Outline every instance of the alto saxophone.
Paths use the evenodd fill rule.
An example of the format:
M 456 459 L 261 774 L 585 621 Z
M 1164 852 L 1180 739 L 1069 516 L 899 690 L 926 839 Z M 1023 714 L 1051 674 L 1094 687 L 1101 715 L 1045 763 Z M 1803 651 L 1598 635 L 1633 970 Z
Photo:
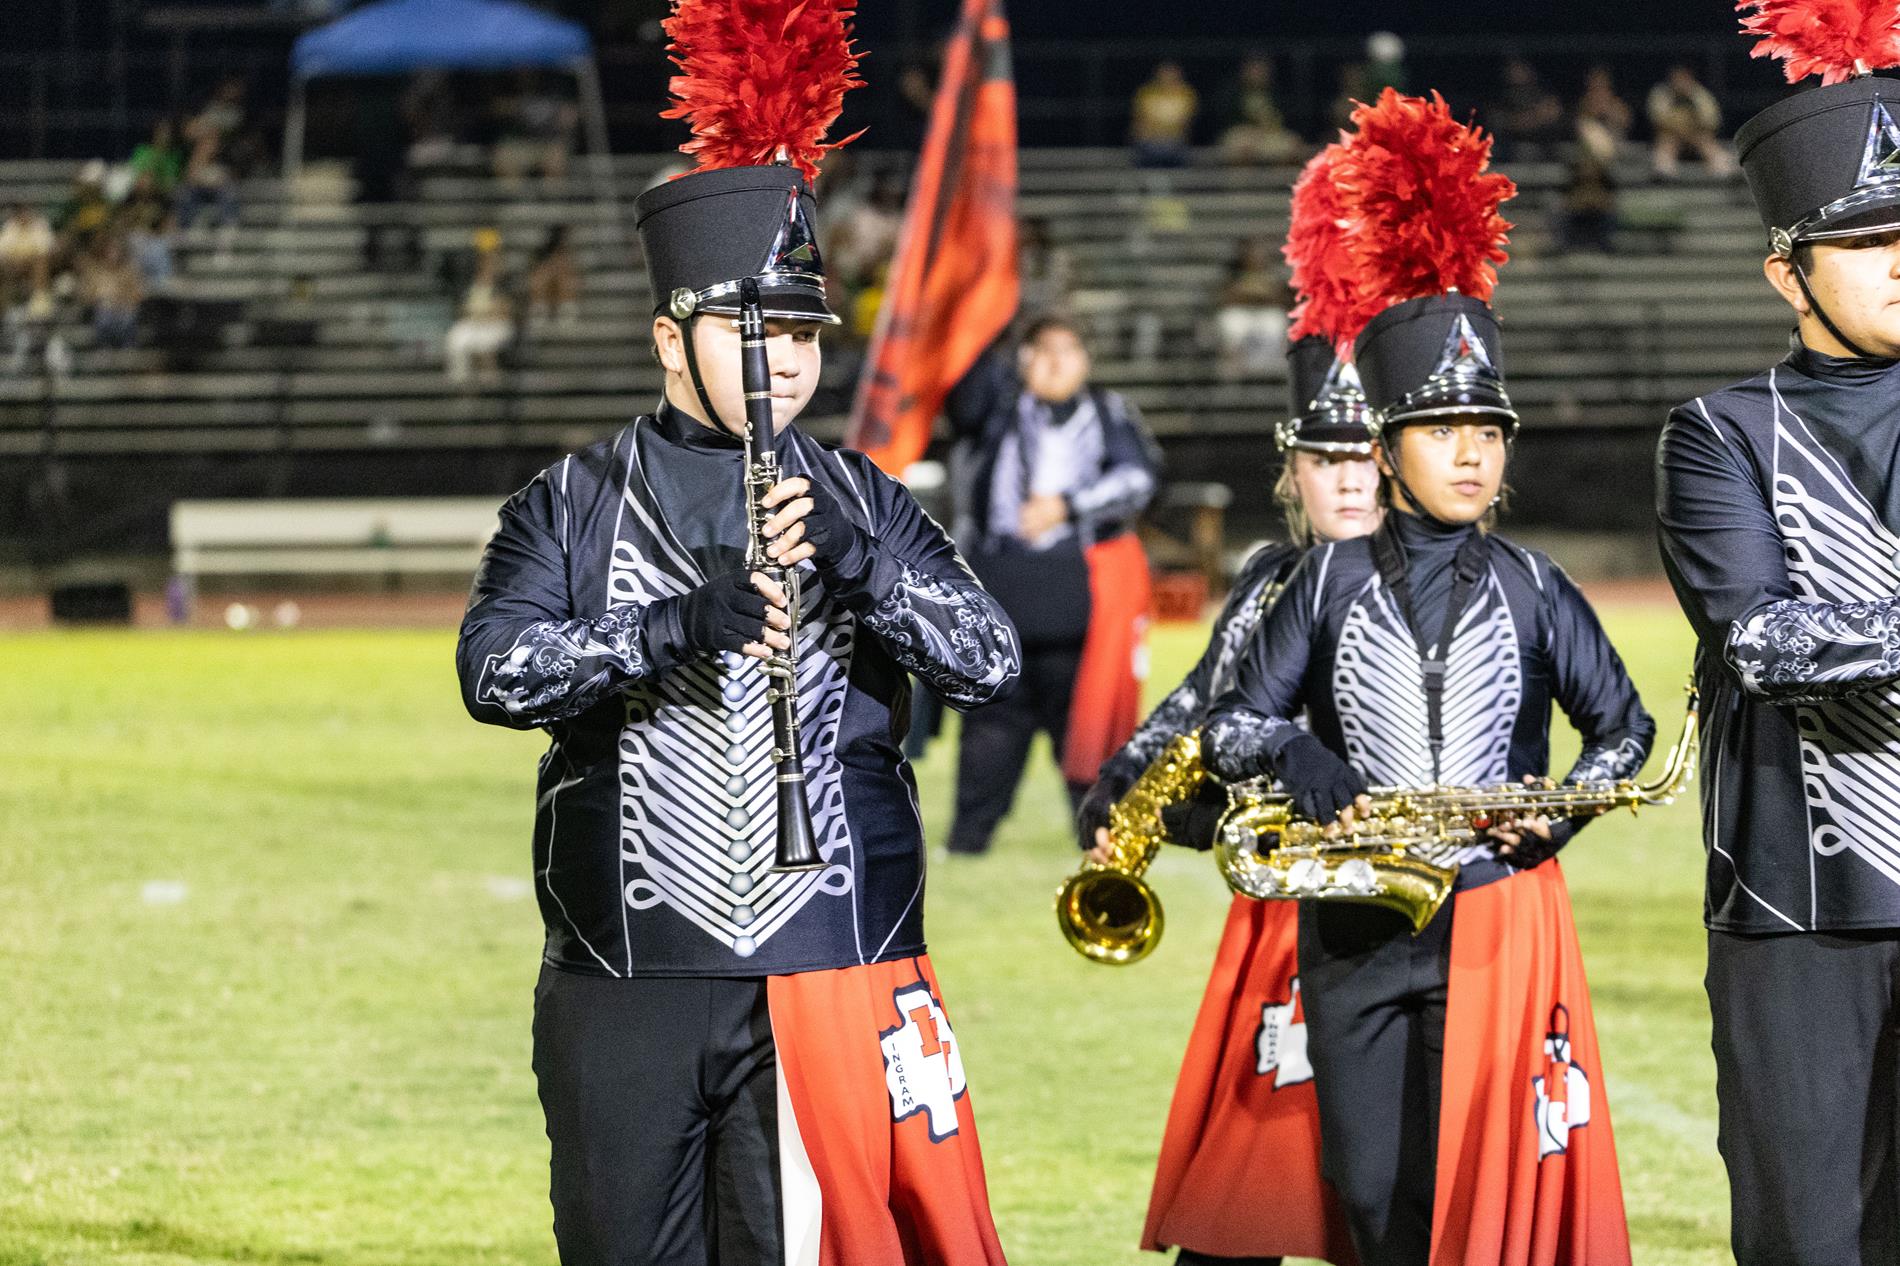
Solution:
M 1373 788 L 1369 813 L 1356 814 L 1351 829 L 1341 833 L 1296 815 L 1287 796 L 1269 792 L 1267 779 L 1231 786 L 1229 808 L 1218 829 L 1214 851 L 1221 874 L 1235 892 L 1258 899 L 1318 900 L 1380 905 L 1406 915 L 1416 933 L 1427 925 L 1454 888 L 1459 868 L 1455 857 L 1493 826 L 1540 815 L 1580 816 L 1672 802 L 1695 774 L 1698 731 L 1698 694 L 1691 683 L 1682 731 L 1654 782 L 1619 781 L 1563 784 L 1552 781 L 1484 787 Z
M 1104 863 L 1089 861 L 1063 883 L 1056 896 L 1056 916 L 1066 938 L 1075 949 L 1093 962 L 1122 966 L 1146 957 L 1158 942 L 1166 925 L 1161 901 L 1142 876 L 1167 837 L 1160 816 L 1163 807 L 1189 800 L 1209 778 L 1200 760 L 1199 730 L 1173 738 L 1109 812 L 1109 860 Z

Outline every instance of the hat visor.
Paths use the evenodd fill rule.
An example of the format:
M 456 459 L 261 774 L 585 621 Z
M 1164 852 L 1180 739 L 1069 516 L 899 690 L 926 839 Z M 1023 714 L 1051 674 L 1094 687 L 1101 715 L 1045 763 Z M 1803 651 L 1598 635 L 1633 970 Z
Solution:
M 1797 230 L 1794 237 L 1797 242 L 1826 241 L 1875 234 L 1900 228 L 1900 180 L 1848 196 L 1823 209 Z
M 842 324 L 842 319 L 829 309 L 821 296 L 808 289 L 762 286 L 760 291 L 761 309 L 766 319 L 816 322 L 833 325 Z M 735 298 L 723 297 L 705 301 L 698 311 L 731 316 L 739 315 L 739 306 Z
M 1470 401 L 1423 405 L 1389 413 L 1381 419 L 1380 429 L 1382 434 L 1405 426 L 1445 420 L 1463 416 L 1476 420 L 1482 418 L 1498 422 L 1514 434 L 1519 424 L 1518 413 L 1507 403 Z
M 1320 426 L 1310 425 L 1301 427 L 1284 445 L 1288 449 L 1331 454 L 1355 454 L 1370 455 L 1371 435 L 1365 426 Z

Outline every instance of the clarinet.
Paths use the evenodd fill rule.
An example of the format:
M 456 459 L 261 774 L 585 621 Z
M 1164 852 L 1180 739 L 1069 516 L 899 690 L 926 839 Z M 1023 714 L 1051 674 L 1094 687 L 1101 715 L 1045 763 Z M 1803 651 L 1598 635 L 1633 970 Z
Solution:
M 741 376 L 745 400 L 744 460 L 748 533 L 747 566 L 782 586 L 788 598 L 790 648 L 764 661 L 773 722 L 773 760 L 776 774 L 778 825 L 774 872 L 818 870 L 824 865 L 815 843 L 799 740 L 797 672 L 800 589 L 797 572 L 770 560 L 762 527 L 771 512 L 761 504 L 766 493 L 780 481 L 778 442 L 773 416 L 764 320 L 757 281 L 748 277 L 740 283 Z

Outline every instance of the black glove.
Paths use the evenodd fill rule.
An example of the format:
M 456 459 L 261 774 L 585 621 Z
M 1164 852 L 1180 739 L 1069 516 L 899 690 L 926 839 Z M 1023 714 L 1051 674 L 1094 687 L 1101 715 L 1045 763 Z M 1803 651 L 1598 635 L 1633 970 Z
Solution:
M 1362 776 L 1311 734 L 1302 732 L 1284 744 L 1275 758 L 1278 776 L 1302 816 L 1321 824 L 1330 823 L 1368 789 Z
M 1588 819 L 1562 818 L 1551 821 L 1551 839 L 1547 841 L 1527 833 L 1520 834 L 1520 842 L 1507 854 L 1500 854 L 1500 860 L 1515 869 L 1522 870 L 1532 869 L 1555 856 L 1570 840 Z
M 697 652 L 743 651 L 746 644 L 763 642 L 767 600 L 754 586 L 748 570 L 740 569 L 713 578 L 675 600 L 682 639 L 687 650 Z
M 1169 842 L 1199 851 L 1209 851 L 1215 842 L 1217 826 L 1229 807 L 1225 785 L 1209 778 L 1194 796 L 1183 802 L 1165 806 L 1159 814 Z
M 1084 796 L 1076 811 L 1076 825 L 1079 848 L 1086 851 L 1096 846 L 1096 830 L 1108 827 L 1110 810 L 1134 783 L 1135 777 L 1115 767 L 1113 760 L 1102 765 L 1097 781 Z
M 841 579 L 860 579 L 868 561 L 864 532 L 849 516 L 840 502 L 829 490 L 808 479 L 808 490 L 800 495 L 812 501 L 812 508 L 803 519 L 805 540 L 813 546 L 812 564 L 823 572 Z

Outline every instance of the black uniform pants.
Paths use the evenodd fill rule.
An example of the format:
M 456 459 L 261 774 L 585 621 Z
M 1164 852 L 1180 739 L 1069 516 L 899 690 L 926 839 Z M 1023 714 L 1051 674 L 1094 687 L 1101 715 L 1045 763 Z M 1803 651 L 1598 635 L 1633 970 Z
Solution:
M 1283 1259 L 1279 1257 L 1248 1257 L 1240 1258 L 1220 1257 L 1199 1253 L 1186 1249 L 1180 1249 L 1176 1258 L 1174 1266 L 1281 1266 Z
M 1060 762 L 1082 649 L 1079 643 L 1025 647 L 1023 671 L 1017 690 L 1010 697 L 971 711 L 963 717 L 959 748 L 955 814 L 948 845 L 950 852 L 980 854 L 988 849 L 995 830 L 1011 808 L 1037 730 L 1047 733 Z M 1072 808 L 1087 788 L 1069 787 Z
M 551 1146 L 551 1190 L 555 1234 L 563 1266 L 777 1266 L 783 1255 L 777 1148 L 777 1068 L 763 979 L 617 979 L 590 977 L 544 967 L 536 988 L 533 1060 Z
M 1711 1005 L 1719 1114 L 1719 1145 L 1731 1183 L 1732 1249 L 1740 1266 L 1883 1266 L 1900 1261 L 1900 1170 L 1896 1142 L 1900 1047 L 1895 998 L 1900 994 L 1900 929 L 1847 935 L 1799 933 L 1752 936 L 1710 932 L 1706 986 Z
M 1449 901 L 1416 938 L 1407 919 L 1381 907 L 1357 904 L 1303 902 L 1299 922 L 1298 961 L 1320 1119 L 1322 1173 L 1339 1193 L 1361 1266 L 1426 1266 L 1430 1252 L 1453 902 Z

